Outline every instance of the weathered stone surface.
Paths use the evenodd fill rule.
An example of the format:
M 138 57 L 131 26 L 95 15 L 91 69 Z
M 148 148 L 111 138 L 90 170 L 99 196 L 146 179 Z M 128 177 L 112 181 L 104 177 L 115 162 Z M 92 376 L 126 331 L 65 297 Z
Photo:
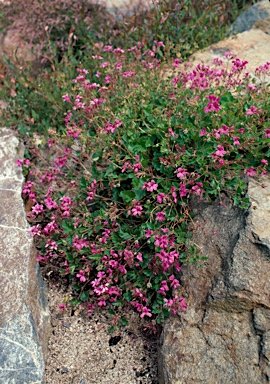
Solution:
M 270 296 L 270 176 L 257 181 L 250 180 L 248 191 L 252 203 L 248 215 L 238 208 L 232 206 L 229 200 L 224 198 L 212 205 L 203 202 L 193 201 L 193 208 L 196 214 L 195 223 L 194 241 L 200 248 L 203 255 L 207 255 L 208 259 L 200 269 L 197 265 L 182 267 L 180 295 L 186 295 L 189 308 L 182 317 L 173 316 L 165 324 L 161 339 L 159 353 L 160 383 L 164 384 L 219 384 L 266 384 L 270 379 Z
M 204 50 L 196 52 L 192 57 L 191 61 L 195 67 L 199 63 L 206 65 L 213 65 L 213 59 L 215 58 L 224 59 L 225 52 L 233 52 L 238 57 L 243 60 L 247 60 L 248 62 L 245 72 L 250 72 L 253 76 L 256 68 L 270 61 L 270 36 L 258 29 L 253 29 L 225 39 L 215 44 L 211 45 Z
M 41 383 L 43 378 L 44 360 L 46 354 L 47 342 L 50 328 L 49 313 L 42 279 L 39 273 L 33 241 L 29 229 L 21 196 L 22 185 L 24 180 L 20 169 L 16 164 L 16 158 L 23 158 L 23 149 L 12 131 L 2 128 L 0 132 L 0 245 L 0 289 L 1 293 L 0 310 L 0 382 L 5 384 L 22 383 Z
M 21 38 L 15 28 L 12 25 L 2 33 L 0 37 L 0 57 L 6 55 L 7 55 L 13 59 L 15 58 L 21 61 L 26 62 L 32 62 L 36 60 L 36 56 L 33 52 L 31 46 Z
M 118 15 L 130 16 L 134 14 L 135 13 L 145 11 L 149 9 L 152 3 L 147 0 L 98 0 L 98 3 L 103 4 L 105 5 L 107 9 L 111 14 Z
M 261 24 L 265 26 L 269 23 L 269 20 L 265 22 L 265 18 L 266 20 L 270 15 L 270 4 L 269 0 L 263 0 L 243 11 L 235 21 L 233 24 L 232 29 L 232 33 L 234 34 L 239 33 L 250 30 L 250 29 L 254 27 L 254 24 L 257 24 L 257 28 L 261 28 L 259 26 L 263 20 L 264 22 Z

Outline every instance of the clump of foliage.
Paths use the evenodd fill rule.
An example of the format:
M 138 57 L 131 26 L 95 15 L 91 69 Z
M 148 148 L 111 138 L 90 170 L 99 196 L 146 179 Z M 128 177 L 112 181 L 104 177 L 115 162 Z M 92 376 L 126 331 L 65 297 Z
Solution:
M 198 49 L 204 48 L 210 44 L 218 41 L 228 33 L 228 26 L 235 18 L 239 10 L 251 1 L 250 0 L 236 1 L 229 1 L 211 0 L 199 2 L 195 0 L 154 0 L 147 2 L 141 0 L 141 6 L 137 6 L 133 12 L 126 15 L 119 10 L 116 18 L 100 3 L 89 0 L 4 0 L 0 4 L 0 11 L 2 15 L 1 22 L 3 27 L 12 25 L 13 30 L 17 31 L 22 38 L 32 45 L 34 51 L 42 60 L 52 62 L 55 58 L 62 59 L 64 52 L 71 50 L 78 57 L 85 54 L 85 50 L 91 50 L 92 46 L 100 42 L 116 46 L 120 45 L 124 48 L 141 40 L 150 47 L 155 39 L 161 40 L 167 43 L 172 43 L 171 49 L 173 54 L 177 53 L 184 59 Z
M 155 316 L 160 323 L 170 313 L 179 313 L 186 309 L 185 299 L 177 295 L 181 264 L 198 260 L 199 256 L 187 230 L 190 217 L 188 200 L 193 194 L 202 199 L 212 199 L 224 192 L 238 205 L 247 208 L 246 179 L 255 176 L 262 177 L 268 170 L 270 133 L 268 87 L 258 85 L 244 72 L 247 62 L 235 57 L 230 53 L 226 54 L 228 69 L 222 68 L 222 60 L 216 59 L 212 68 L 199 65 L 192 71 L 176 57 L 169 66 L 159 58 L 167 53 L 163 42 L 155 41 L 151 50 L 139 43 L 127 50 L 105 46 L 94 55 L 87 68 L 78 68 L 69 93 L 63 95 L 65 115 L 65 129 L 60 132 L 51 130 L 49 139 L 32 152 L 36 158 L 36 167 L 31 167 L 31 158 L 17 161 L 30 175 L 22 193 L 33 203 L 29 218 L 32 223 L 31 231 L 39 251 L 38 261 L 52 266 L 69 279 L 77 296 L 73 303 L 86 303 L 90 314 L 94 307 L 121 307 L 128 303 L 143 317 Z M 269 63 L 257 70 L 258 77 L 269 73 Z M 177 69 L 177 73 L 168 78 L 166 73 Z
M 193 70 L 182 60 L 196 50 L 214 42 L 224 36 L 226 25 L 235 17 L 239 4 L 214 0 L 199 3 L 193 0 L 177 1 L 163 1 L 146 12 L 125 20 L 121 18 L 113 19 L 106 14 L 94 18 L 88 1 L 51 0 L 42 8 L 43 1 L 32 0 L 32 9 L 47 13 L 39 26 L 40 14 L 29 9 L 29 19 L 22 19 L 17 28 L 29 27 L 28 41 L 34 44 L 41 58 L 51 63 L 36 79 L 26 70 L 13 67 L 4 85 L 11 83 L 14 90 L 13 97 L 9 98 L 10 108 L 4 115 L 5 125 L 13 127 L 19 132 L 27 147 L 24 159 L 17 159 L 27 179 L 23 192 L 29 210 L 28 215 L 38 251 L 38 261 L 52 269 L 72 285 L 74 293 L 73 303 L 86 305 L 90 316 L 95 307 L 108 308 L 113 314 L 113 309 L 129 304 L 143 317 L 156 319 L 160 324 L 169 313 L 180 313 L 186 309 L 186 302 L 179 292 L 181 264 L 201 260 L 188 228 L 192 214 L 189 207 L 189 198 L 195 195 L 199 199 L 214 199 L 225 193 L 238 205 L 246 209 L 249 203 L 245 195 L 248 177 L 262 177 L 268 170 L 270 133 L 268 89 L 262 78 L 270 73 L 269 64 L 257 69 L 258 84 L 245 73 L 246 62 L 228 53 L 224 59 L 228 64 L 226 70 L 219 59 L 215 60 L 212 68 L 199 65 Z M 13 13 L 6 12 L 8 23 L 25 11 L 23 2 L 9 0 L 9 4 L 14 4 Z M 86 11 L 77 12 L 85 7 Z

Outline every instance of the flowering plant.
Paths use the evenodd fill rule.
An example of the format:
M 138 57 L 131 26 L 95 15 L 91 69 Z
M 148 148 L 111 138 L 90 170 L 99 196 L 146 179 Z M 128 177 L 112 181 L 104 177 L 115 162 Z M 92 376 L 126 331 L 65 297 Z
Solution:
M 126 50 L 109 46 L 98 47 L 87 68 L 78 68 L 70 92 L 63 95 L 66 128 L 63 133 L 52 130 L 47 142 L 34 152 L 41 159 L 36 168 L 23 159 L 17 163 L 26 167 L 30 176 L 23 190 L 23 195 L 33 202 L 29 218 L 32 223 L 31 231 L 39 251 L 38 262 L 51 264 L 64 276 L 68 277 L 78 295 L 72 302 L 87 305 L 89 314 L 96 307 L 120 307 L 128 303 L 139 313 L 141 318 L 155 316 L 160 323 L 170 313 L 179 314 L 187 308 L 185 299 L 176 293 L 180 283 L 181 263 L 197 261 L 199 256 L 188 229 L 191 214 L 188 203 L 190 196 L 195 195 L 202 199 L 212 199 L 224 192 L 244 208 L 248 208 L 248 200 L 245 195 L 247 178 L 256 176 L 261 177 L 267 173 L 269 156 L 270 128 L 268 113 L 269 96 L 265 84 L 257 84 L 244 71 L 247 63 L 229 53 L 224 58 L 228 63 L 228 69 L 223 68 L 221 60 L 216 59 L 212 67 L 200 65 L 193 69 L 176 58 L 168 64 L 159 59 L 167 49 L 162 41 L 155 41 L 152 49 L 145 48 L 142 42 Z M 257 77 L 269 75 L 270 67 L 269 63 L 257 69 Z M 44 152 L 48 155 L 44 162 Z

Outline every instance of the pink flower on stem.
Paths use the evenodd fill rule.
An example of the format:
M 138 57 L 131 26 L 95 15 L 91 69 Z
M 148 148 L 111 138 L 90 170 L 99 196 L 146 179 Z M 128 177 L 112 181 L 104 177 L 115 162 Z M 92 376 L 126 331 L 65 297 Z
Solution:
M 103 52 L 111 52 L 113 49 L 113 47 L 109 45 L 106 46 L 105 45 L 103 50 L 105 51 Z
M 66 102 L 71 102 L 70 98 L 68 94 L 66 94 L 62 96 L 63 100 Z
M 174 137 L 176 136 L 173 130 L 171 129 L 173 128 L 168 128 L 168 131 L 171 136 Z
M 214 112 L 219 112 L 219 111 L 221 108 L 220 103 L 219 105 L 220 98 L 213 95 L 209 95 L 208 98 L 209 102 L 208 102 L 206 107 L 204 107 L 204 109 L 205 113 Z
M 216 152 L 214 152 L 214 155 L 222 157 L 227 153 L 224 149 L 224 147 L 220 145 L 218 145 L 217 148 Z
M 80 282 L 85 282 L 86 281 L 86 277 L 84 275 L 84 271 L 82 270 L 81 269 L 77 275 L 76 273 L 76 277 L 80 279 Z
M 141 216 L 142 214 L 143 208 L 139 203 L 139 201 L 137 201 L 136 200 L 135 205 L 131 210 L 131 214 L 134 216 Z
M 136 174 L 142 167 L 142 164 L 139 162 L 138 162 L 134 164 L 133 166 L 133 170 Z
M 101 306 L 106 306 L 106 301 L 102 298 L 100 298 L 98 302 L 98 306 L 103 307 Z
M 251 167 L 247 170 L 246 175 L 247 175 L 251 177 L 255 176 L 257 173 L 257 171 L 253 168 L 255 167 Z
M 143 318 L 145 316 L 152 317 L 152 315 L 150 309 L 146 307 L 143 307 L 142 310 L 142 314 L 141 312 L 140 318 Z
M 255 114 L 258 110 L 257 107 L 253 106 L 252 106 L 246 111 L 246 115 L 251 115 Z
M 41 231 L 40 224 L 37 224 L 37 225 L 30 227 L 30 232 L 32 234 L 30 235 L 34 237 L 35 235 L 39 236 L 41 235 Z
M 57 208 L 58 206 L 56 201 L 53 201 L 51 197 L 46 197 L 48 198 L 44 199 L 45 204 L 47 208 L 47 209 L 51 210 Z
M 262 159 L 261 162 L 262 164 L 267 166 L 268 165 L 268 161 L 264 159 Z
M 238 140 L 241 138 L 237 137 L 233 137 L 233 139 L 234 143 L 232 144 L 236 145 L 240 145 L 240 141 Z
M 66 309 L 66 305 L 62 303 L 60 305 L 59 303 L 59 308 L 62 312 L 63 311 Z
M 79 239 L 78 235 L 74 235 L 76 236 L 73 239 L 72 244 L 76 249 L 80 250 L 85 247 L 85 248 L 89 246 L 88 240 L 87 242 L 84 238 L 80 239 Z
M 179 301 L 180 306 L 182 310 L 186 310 L 188 307 L 186 304 L 186 299 L 184 298 L 180 298 Z
M 180 182 L 179 187 L 179 191 L 180 197 L 184 197 L 187 196 L 188 192 L 184 183 Z
M 161 204 L 163 201 L 164 200 L 167 198 L 167 195 L 163 193 L 160 193 L 160 194 L 156 196 L 157 202 Z
M 176 279 L 174 275 L 171 275 L 169 278 L 169 279 L 171 282 L 171 286 L 174 290 L 175 289 L 180 286 L 180 284 L 178 280 Z
M 37 215 L 40 213 L 44 212 L 44 208 L 42 204 L 36 204 L 36 205 L 32 207 L 32 212 L 33 212 Z
M 50 222 L 45 226 L 44 230 L 43 228 L 43 233 L 48 234 L 53 232 L 54 230 L 58 228 L 58 225 L 56 224 L 54 220 Z
M 149 229 L 148 229 L 146 230 L 145 231 L 145 236 L 146 238 L 150 238 L 154 233 L 155 232 Z
M 264 138 L 270 138 L 270 129 L 266 129 L 265 131 L 265 135 Z
M 178 68 L 179 64 L 183 63 L 182 62 L 182 60 L 177 58 L 175 59 L 174 60 L 174 61 L 172 65 L 173 67 Z
M 202 136 L 206 135 L 207 133 L 206 129 L 207 128 L 203 127 L 199 135 Z
M 131 77 L 135 75 L 137 73 L 133 71 L 125 71 L 127 72 L 123 72 L 122 75 L 122 76 L 128 78 L 126 77 Z
M 177 169 L 177 177 L 181 178 L 179 179 L 183 179 L 187 176 L 185 175 L 189 175 L 189 171 L 188 173 L 183 167 L 182 169 L 181 167 Z
M 142 187 L 143 191 L 145 189 L 150 192 L 156 191 L 158 188 L 158 184 L 156 184 L 154 180 L 149 181 L 151 182 L 145 182 L 143 186 Z
M 158 293 L 160 293 L 165 296 L 167 291 L 169 291 L 169 286 L 168 288 L 167 282 L 168 281 L 164 280 L 161 282 L 161 286 L 159 290 L 158 289 Z
M 156 221 L 161 222 L 166 220 L 165 213 L 163 212 L 157 212 L 156 215 Z

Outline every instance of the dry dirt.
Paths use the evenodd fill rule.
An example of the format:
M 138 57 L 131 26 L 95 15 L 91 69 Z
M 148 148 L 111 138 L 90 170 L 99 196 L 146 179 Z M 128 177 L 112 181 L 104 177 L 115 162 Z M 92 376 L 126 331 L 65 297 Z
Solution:
M 111 325 L 110 316 L 104 311 L 100 313 L 95 313 L 89 318 L 85 309 L 75 309 L 68 305 L 64 311 L 59 310 L 59 304 L 63 302 L 68 294 L 67 290 L 50 281 L 45 281 L 48 285 L 48 298 L 51 315 L 52 333 L 49 342 L 45 373 L 45 384 L 158 384 L 157 371 L 157 337 L 150 336 L 143 331 L 144 323 L 133 311 L 126 311 L 126 318 L 130 321 L 126 327 L 118 328 L 112 333 L 108 332 Z

